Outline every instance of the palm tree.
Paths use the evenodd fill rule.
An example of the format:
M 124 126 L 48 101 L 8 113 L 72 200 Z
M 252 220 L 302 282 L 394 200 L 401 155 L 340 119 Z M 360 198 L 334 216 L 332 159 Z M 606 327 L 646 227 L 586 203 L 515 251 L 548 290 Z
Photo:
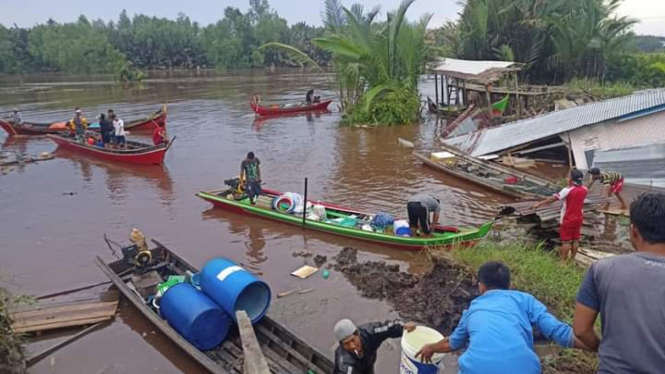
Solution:
M 378 6 L 366 13 L 362 5 L 355 4 L 350 8 L 342 7 L 338 0 L 326 0 L 326 9 L 324 13 L 324 21 L 328 35 L 312 40 L 316 46 L 331 53 L 333 57 L 333 65 L 343 109 L 349 122 L 365 122 L 390 124 L 412 122 L 418 118 L 420 105 L 417 88 L 418 78 L 424 69 L 429 48 L 425 42 L 426 28 L 432 15 L 425 15 L 418 21 L 413 23 L 406 21 L 406 13 L 415 0 L 403 0 L 398 9 L 388 13 L 385 22 L 376 22 L 379 11 Z M 270 43 L 262 47 L 278 47 L 300 56 L 300 61 L 312 65 L 316 65 L 292 47 L 274 43 Z

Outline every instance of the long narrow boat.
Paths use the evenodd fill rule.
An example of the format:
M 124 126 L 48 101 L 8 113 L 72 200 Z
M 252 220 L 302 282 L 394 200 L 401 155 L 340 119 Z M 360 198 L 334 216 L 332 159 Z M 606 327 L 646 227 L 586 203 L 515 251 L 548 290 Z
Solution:
M 138 164 L 162 164 L 166 153 L 173 143 L 175 137 L 166 143 L 155 145 L 133 141 L 127 141 L 126 148 L 122 149 L 103 148 L 98 146 L 94 146 L 79 142 L 73 138 L 65 134 L 49 134 L 48 137 L 61 147 L 76 152 L 110 161 Z
M 107 264 L 102 258 L 96 257 L 96 263 L 99 267 L 129 301 L 151 322 L 180 348 L 212 373 L 229 374 L 243 374 L 243 349 L 237 330 L 231 331 L 221 346 L 209 351 L 200 351 L 174 330 L 148 303 L 135 289 L 139 288 L 132 282 L 132 275 L 139 273 L 143 274 L 148 270 L 156 270 L 158 275 L 165 281 L 170 275 L 185 275 L 187 271 L 198 273 L 196 268 L 155 240 L 152 240 L 156 247 L 150 250 L 153 265 L 147 269 L 134 266 L 131 259 L 124 258 Z M 333 362 L 328 358 L 267 315 L 253 326 L 262 351 L 265 356 L 272 373 L 306 373 L 310 370 L 316 374 L 333 373 Z
M 325 206 L 327 218 L 331 218 L 330 222 L 306 219 L 304 223 L 305 228 L 385 245 L 408 250 L 418 250 L 429 246 L 433 247 L 438 246 L 450 247 L 455 245 L 470 246 L 485 236 L 491 229 L 493 222 L 489 222 L 477 227 L 448 227 L 439 229 L 430 237 L 415 237 L 395 236 L 391 231 L 385 232 L 364 230 L 362 226 L 370 224 L 372 216 L 369 214 L 323 202 L 309 200 L 310 203 Z M 281 196 L 280 192 L 274 190 L 264 189 L 264 195 L 260 196 L 256 205 L 251 205 L 246 195 L 239 200 L 229 196 L 235 191 L 229 190 L 205 191 L 200 192 L 196 195 L 211 203 L 216 207 L 244 214 L 253 215 L 294 225 L 303 225 L 303 215 L 288 214 L 272 209 L 272 203 L 275 198 Z M 353 219 L 356 223 L 350 227 L 340 223 L 346 219 Z
M 427 166 L 492 190 L 506 196 L 522 199 L 536 199 L 551 196 L 558 191 L 557 186 L 550 181 L 491 162 L 475 158 L 465 154 L 453 147 L 443 146 L 444 155 L 438 160 L 421 153 L 414 152 L 414 156 Z
M 10 135 L 41 135 L 61 133 L 66 132 L 65 122 L 39 123 L 24 122 L 20 125 L 13 124 L 9 119 L 0 119 L 0 126 Z M 166 124 L 167 111 L 166 104 L 157 111 L 147 117 L 126 122 L 124 126 L 125 130 L 140 131 L 149 131 L 154 129 L 157 124 L 162 126 Z M 98 127 L 92 126 L 88 129 L 98 132 Z
M 309 105 L 296 105 L 287 107 L 283 107 L 275 105 L 271 106 L 261 106 L 251 99 L 250 104 L 252 109 L 257 115 L 266 116 L 299 113 L 313 111 L 321 111 L 326 110 L 332 101 L 333 100 L 327 100 L 316 103 Z

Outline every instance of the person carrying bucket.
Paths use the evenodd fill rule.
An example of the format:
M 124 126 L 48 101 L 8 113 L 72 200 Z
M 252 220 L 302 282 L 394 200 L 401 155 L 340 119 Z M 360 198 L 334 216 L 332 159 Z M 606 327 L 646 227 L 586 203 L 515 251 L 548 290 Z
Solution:
M 368 323 L 357 327 L 350 319 L 343 319 L 338 321 L 334 328 L 334 335 L 340 343 L 335 352 L 335 367 L 334 374 L 374 374 L 374 365 L 377 359 L 377 352 L 383 342 L 390 338 L 398 338 L 402 336 L 404 329 L 408 332 L 415 330 L 416 326 L 413 322 L 405 323 L 398 320 L 392 321 Z
M 481 266 L 478 272 L 479 290 L 481 295 L 472 301 L 468 309 L 464 311 L 459 324 L 450 336 L 435 343 L 425 345 L 415 356 L 429 363 L 434 353 L 446 353 L 466 348 L 458 361 L 460 373 L 481 373 L 485 374 L 500 373 L 541 373 L 541 363 L 533 347 L 533 324 L 547 338 L 566 348 L 576 348 L 589 350 L 573 333 L 571 326 L 560 321 L 548 312 L 544 304 L 530 294 L 510 289 L 510 269 L 502 262 L 487 262 Z

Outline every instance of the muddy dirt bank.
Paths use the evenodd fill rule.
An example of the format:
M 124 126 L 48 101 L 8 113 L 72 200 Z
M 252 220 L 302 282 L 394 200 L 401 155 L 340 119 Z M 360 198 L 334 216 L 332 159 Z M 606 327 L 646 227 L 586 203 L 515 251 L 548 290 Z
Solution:
M 363 297 L 385 300 L 398 312 L 403 319 L 425 324 L 435 328 L 448 336 L 457 325 L 463 310 L 467 308 L 471 300 L 477 296 L 478 292 L 472 275 L 462 267 L 442 259 L 435 259 L 431 271 L 419 276 L 400 271 L 399 265 L 390 265 L 383 262 L 367 262 L 359 263 L 357 259 L 357 250 L 352 248 L 344 248 L 336 258 L 335 270 L 341 272 L 361 293 Z

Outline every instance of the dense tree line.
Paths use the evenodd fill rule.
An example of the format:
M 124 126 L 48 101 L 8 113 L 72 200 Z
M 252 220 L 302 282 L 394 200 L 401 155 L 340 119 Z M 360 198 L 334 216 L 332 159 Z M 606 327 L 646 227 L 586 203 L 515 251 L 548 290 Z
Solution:
M 466 0 L 458 22 L 451 22 L 436 31 L 437 42 L 443 46 L 448 55 L 468 59 L 494 59 L 518 61 L 526 64 L 526 69 L 522 77 L 526 82 L 549 84 L 563 83 L 575 78 L 587 78 L 602 81 L 624 81 L 641 85 L 665 85 L 665 54 L 643 55 L 640 50 L 651 52 L 663 51 L 661 39 L 637 37 L 630 30 L 637 21 L 627 17 L 616 16 L 616 10 L 623 0 Z
M 7 27 L 0 25 L 0 73 L 22 73 L 42 71 L 57 71 L 77 73 L 111 72 L 118 73 L 132 67 L 143 69 L 214 67 L 221 68 L 271 66 L 290 66 L 298 64 L 286 55 L 274 50 L 261 50 L 259 46 L 271 42 L 280 42 L 294 45 L 306 52 L 310 58 L 324 65 L 329 61 L 329 54 L 313 45 L 311 40 L 322 35 L 323 28 L 310 26 L 303 22 L 289 26 L 269 5 L 267 0 L 250 0 L 250 9 L 244 13 L 237 8 L 229 7 L 224 10 L 224 17 L 216 23 L 203 27 L 182 14 L 175 20 L 141 15 L 128 16 L 123 10 L 117 21 L 105 22 L 101 20 L 90 21 L 84 16 L 71 23 L 59 23 L 51 20 L 31 28 Z

